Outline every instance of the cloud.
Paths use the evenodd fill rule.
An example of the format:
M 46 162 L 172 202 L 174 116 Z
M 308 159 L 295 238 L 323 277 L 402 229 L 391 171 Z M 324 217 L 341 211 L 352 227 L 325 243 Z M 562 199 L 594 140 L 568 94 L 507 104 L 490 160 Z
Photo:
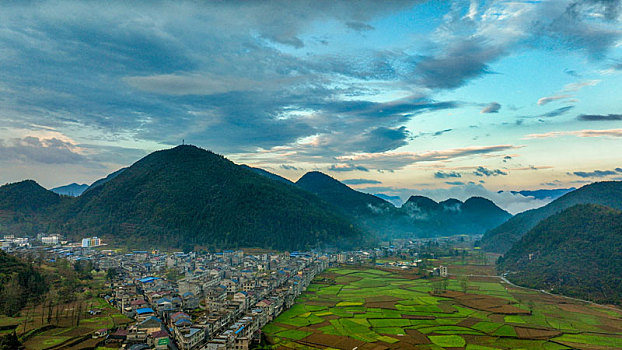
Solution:
M 600 178 L 601 177 L 606 177 L 612 175 L 617 175 L 620 171 L 617 169 L 613 170 L 597 170 L 586 172 L 585 171 L 581 171 L 573 172 L 572 174 L 579 177 L 585 178 L 596 177 Z
M 459 181 L 446 181 L 445 184 L 451 185 L 455 185 L 455 186 L 459 185 L 463 185 L 466 183 Z
M 542 114 L 537 117 L 548 117 L 546 118 L 552 117 L 556 117 L 564 114 L 574 108 L 574 106 L 565 106 L 543 114 Z
M 452 89 L 464 85 L 468 80 L 491 72 L 488 66 L 488 62 L 493 61 L 502 54 L 502 49 L 494 46 L 487 46 L 483 39 L 468 39 L 463 41 L 457 41 L 449 46 L 447 51 L 438 56 L 424 56 L 419 59 L 416 64 L 414 73 L 416 82 L 428 88 Z
M 569 99 L 575 96 L 571 93 L 575 93 L 585 87 L 594 86 L 600 83 L 602 80 L 588 80 L 586 81 L 581 81 L 573 83 L 566 84 L 561 92 L 553 96 L 544 97 L 539 99 L 537 102 L 538 105 L 542 106 L 554 101 L 565 99 Z M 566 102 L 572 102 L 570 100 Z
M 432 132 L 432 136 L 439 136 L 445 133 L 451 132 L 454 129 L 443 129 L 445 130 L 440 130 L 433 133 Z
M 337 157 L 338 160 L 354 162 L 361 164 L 369 168 L 385 170 L 397 170 L 414 163 L 436 161 L 445 161 L 459 158 L 486 154 L 504 151 L 519 148 L 522 146 L 504 145 L 494 145 L 492 146 L 475 146 L 417 153 L 413 152 L 395 152 L 373 153 L 365 153 L 348 156 L 343 156 Z
M 540 98 L 537 102 L 538 105 L 542 106 L 554 101 L 569 98 L 573 96 L 571 95 L 566 95 L 559 95 L 551 96 Z
M 0 140 L 0 160 L 27 162 L 32 162 L 48 164 L 74 164 L 83 162 L 87 162 L 87 158 L 78 152 L 78 148 L 72 143 L 55 138 L 41 138 L 30 136 L 19 138 L 4 141 Z
M 463 176 L 459 173 L 453 171 L 449 172 L 437 171 L 434 175 L 435 178 L 443 179 L 446 178 L 459 178 Z
M 484 114 L 489 113 L 498 113 L 501 108 L 501 106 L 499 103 L 495 102 L 492 102 L 485 107 L 479 112 Z
M 328 170 L 330 171 L 339 172 L 360 171 L 367 172 L 370 170 L 362 166 L 351 164 L 335 164 L 330 166 Z
M 574 131 L 556 131 L 544 133 L 536 134 L 529 134 L 524 137 L 527 139 L 550 138 L 564 136 L 592 137 L 622 137 L 622 129 L 591 130 L 587 129 L 582 130 Z
M 346 25 L 349 28 L 353 30 L 361 32 L 366 31 L 374 30 L 375 28 L 372 26 L 366 23 L 360 22 L 347 22 Z
M 367 179 L 348 179 L 341 181 L 341 182 L 348 185 L 353 185 L 372 184 L 381 184 L 382 182 L 377 180 Z
M 281 168 L 287 170 L 293 170 L 297 171 L 298 170 L 303 170 L 299 168 L 294 166 L 285 164 L 281 164 L 280 167 Z
M 585 121 L 617 121 L 622 120 L 622 114 L 618 114 L 596 115 L 594 114 L 590 115 L 582 114 L 577 117 L 578 120 Z
M 476 168 L 476 169 L 473 173 L 474 175 L 482 177 L 485 176 L 487 177 L 492 176 L 504 175 L 508 175 L 508 173 L 503 171 L 499 169 L 488 169 L 482 166 L 480 166 Z

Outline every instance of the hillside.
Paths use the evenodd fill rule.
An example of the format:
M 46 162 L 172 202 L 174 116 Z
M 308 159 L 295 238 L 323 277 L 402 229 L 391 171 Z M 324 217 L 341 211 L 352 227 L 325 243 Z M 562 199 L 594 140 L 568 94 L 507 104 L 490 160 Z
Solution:
M 592 300 L 602 303 L 622 303 L 622 297 L 622 228 L 622 211 L 598 205 L 583 204 L 573 206 L 544 220 L 522 237 L 498 262 L 497 267 L 500 272 L 508 272 L 507 278 L 515 283 L 533 288 L 549 290 L 566 295 Z
M 47 230 L 49 226 L 49 217 L 55 210 L 63 205 L 69 198 L 61 198 L 61 196 L 42 187 L 32 180 L 26 180 L 20 182 L 8 184 L 0 187 L 0 234 L 35 234 Z
M 33 268 L 32 264 L 27 263 L 13 256 L 7 254 L 0 250 L 0 315 L 4 314 L 12 316 L 25 306 L 28 301 L 39 296 L 49 289 L 44 278 L 38 271 Z
M 329 176 L 320 172 L 313 171 L 307 173 L 298 180 L 295 184 L 301 188 L 317 195 L 324 200 L 342 210 L 348 214 L 357 217 L 373 215 L 377 215 L 381 212 L 395 209 L 393 205 L 386 201 L 375 196 L 357 191 Z
M 179 146 L 172 149 L 155 152 L 140 160 L 102 185 L 90 189 L 77 198 L 57 221 L 63 224 L 55 228 L 78 239 L 86 232 L 131 246 L 190 247 L 195 245 L 215 247 L 261 247 L 285 250 L 310 248 L 320 245 L 345 245 L 353 243 L 362 244 L 363 232 L 352 225 L 347 219 L 328 210 L 326 204 L 313 195 L 298 188 L 273 181 L 235 164 L 220 155 L 192 146 Z
M 60 196 L 42 187 L 33 180 L 25 180 L 20 182 L 8 184 L 0 187 L 0 210 L 6 210 L 18 212 L 25 212 L 30 213 L 40 211 L 45 209 L 60 202 Z
M 542 220 L 574 205 L 579 204 L 598 204 L 611 207 L 617 209 L 622 209 L 622 181 L 609 181 L 605 182 L 599 182 L 584 186 L 576 190 L 566 194 L 543 207 L 526 211 L 518 214 L 499 226 L 487 232 L 483 237 L 481 243 L 482 248 L 492 252 L 504 253 L 509 250 L 513 243 L 519 240 L 521 236 L 531 229 Z

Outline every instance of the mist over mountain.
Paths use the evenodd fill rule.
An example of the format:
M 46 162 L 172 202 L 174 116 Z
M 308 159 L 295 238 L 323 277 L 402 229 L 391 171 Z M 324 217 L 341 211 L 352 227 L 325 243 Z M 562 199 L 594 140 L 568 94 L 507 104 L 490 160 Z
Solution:
M 485 233 L 482 239 L 481 244 L 482 248 L 494 252 L 504 253 L 509 250 L 513 243 L 518 241 L 522 236 L 542 220 L 574 205 L 579 204 L 598 204 L 611 207 L 617 209 L 622 209 L 622 181 L 608 181 L 604 182 L 599 182 L 587 185 L 566 194 L 543 207 L 526 211 L 516 215 L 501 225 Z
M 498 262 L 497 267 L 500 272 L 507 272 L 508 279 L 515 283 L 533 288 L 549 290 L 566 295 L 592 300 L 602 303 L 619 303 L 622 299 L 622 276 L 619 272 L 622 268 L 622 212 L 608 207 L 592 204 L 577 204 L 543 220 L 516 242 Z
M 497 207 L 492 201 L 479 197 L 468 198 L 464 203 L 456 199 L 452 199 L 439 203 L 427 197 L 421 196 L 412 196 L 399 209 L 389 202 L 375 196 L 354 190 L 330 176 L 314 171 L 306 174 L 297 181 L 297 185 L 317 195 L 337 208 L 340 212 L 353 217 L 363 226 L 384 238 L 409 237 L 429 237 L 442 235 L 465 234 L 480 234 L 491 228 L 496 226 L 508 219 L 512 215 Z

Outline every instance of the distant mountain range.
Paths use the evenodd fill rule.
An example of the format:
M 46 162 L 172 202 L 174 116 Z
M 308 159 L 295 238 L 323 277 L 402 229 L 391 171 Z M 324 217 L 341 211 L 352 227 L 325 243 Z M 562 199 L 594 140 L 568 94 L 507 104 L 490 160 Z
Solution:
M 332 205 L 343 214 L 352 217 L 365 228 L 374 232 L 383 238 L 410 237 L 427 237 L 460 234 L 479 234 L 506 221 L 511 215 L 498 207 L 492 201 L 479 197 L 473 197 L 464 202 L 454 199 L 450 199 L 444 202 L 438 203 L 426 197 L 418 196 L 413 196 L 399 209 L 389 202 L 379 197 L 354 190 L 328 175 L 314 171 L 306 174 L 297 181 L 296 185 L 315 194 Z
M 482 248 L 493 252 L 504 253 L 527 232 L 537 225 L 540 221 L 577 204 L 598 204 L 611 207 L 617 209 L 622 209 L 622 181 L 608 181 L 606 182 L 599 182 L 584 186 L 574 191 L 568 193 L 562 196 L 543 207 L 526 211 L 516 215 L 501 225 L 485 233 L 482 239 L 481 244 Z
M 543 220 L 523 236 L 497 263 L 497 267 L 500 272 L 507 272 L 507 277 L 513 282 L 528 287 L 548 290 L 567 295 L 604 303 L 621 303 L 622 299 L 622 228 L 622 212 L 608 207 L 591 204 L 579 204 L 566 209 Z
M 83 184 L 71 183 L 71 184 L 54 188 L 53 188 L 49 190 L 53 192 L 62 195 L 64 195 L 76 197 L 82 194 L 85 190 L 89 188 L 89 185 L 85 184 Z
M 295 183 L 264 170 L 235 164 L 223 157 L 193 146 L 180 146 L 152 153 L 129 167 L 121 169 L 94 183 L 74 198 L 47 191 L 32 180 L 0 187 L 0 223 L 5 232 L 23 233 L 56 232 L 65 234 L 74 239 L 89 235 L 99 235 L 112 242 L 123 242 L 130 246 L 191 247 L 259 247 L 279 249 L 301 249 L 319 246 L 335 246 L 360 245 L 378 238 L 410 238 L 460 234 L 478 234 L 498 225 L 512 216 L 487 199 L 475 197 L 463 202 L 453 199 L 438 203 L 426 197 L 412 196 L 400 209 L 382 198 L 354 190 L 333 178 L 320 172 L 308 172 Z

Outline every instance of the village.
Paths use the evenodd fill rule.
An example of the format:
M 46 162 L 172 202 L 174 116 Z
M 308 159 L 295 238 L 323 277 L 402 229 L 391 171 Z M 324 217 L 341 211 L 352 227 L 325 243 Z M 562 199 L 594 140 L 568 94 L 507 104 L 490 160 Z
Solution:
M 423 245 L 426 241 L 410 242 L 397 242 L 372 249 L 343 252 L 283 252 L 228 250 L 216 252 L 163 252 L 156 250 L 125 251 L 110 249 L 97 237 L 82 239 L 80 243 L 66 242 L 60 237 L 43 236 L 33 239 L 4 237 L 3 249 L 18 255 L 39 256 L 49 262 L 65 260 L 72 264 L 88 263 L 95 270 L 107 272 L 106 292 L 99 296 L 121 314 L 133 321 L 124 326 L 99 329 L 92 336 L 99 339 L 101 346 L 136 349 L 249 349 L 261 342 L 261 328 L 293 305 L 296 299 L 319 273 L 332 266 L 369 264 L 399 270 L 413 269 L 422 263 L 412 248 Z M 447 277 L 447 268 L 435 267 L 428 271 L 431 275 Z M 87 312 L 95 316 L 101 313 L 101 309 L 93 308 Z M 381 257 L 404 257 L 386 261 Z

